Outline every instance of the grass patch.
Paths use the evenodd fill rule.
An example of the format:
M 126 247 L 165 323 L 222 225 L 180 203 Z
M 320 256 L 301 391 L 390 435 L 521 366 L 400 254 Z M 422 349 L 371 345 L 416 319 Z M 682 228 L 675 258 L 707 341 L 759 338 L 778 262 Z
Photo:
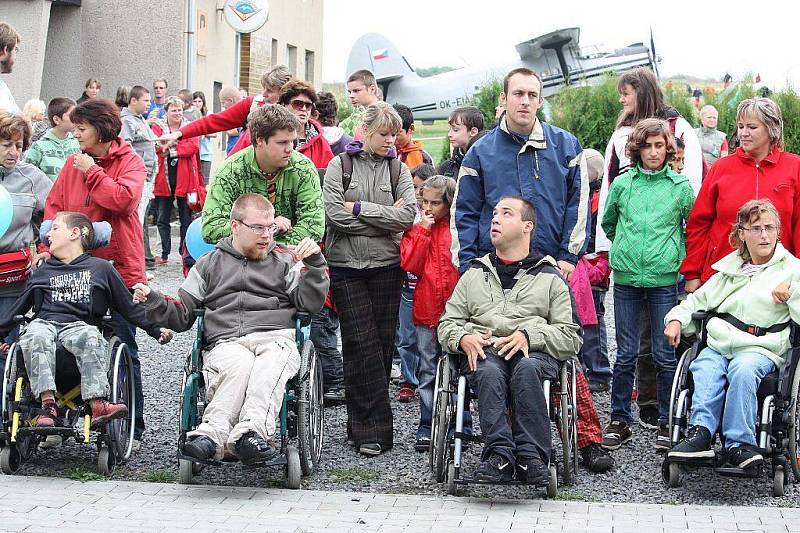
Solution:
M 336 482 L 368 482 L 380 479 L 380 475 L 377 471 L 361 467 L 355 467 L 351 468 L 345 468 L 333 469 L 328 471 L 329 475 L 334 478 Z
M 599 501 L 597 498 L 589 496 L 584 495 L 576 491 L 571 490 L 567 489 L 562 489 L 558 491 L 555 500 L 564 501 L 570 501 L 595 502 Z
M 166 470 L 151 469 L 145 476 L 145 481 L 157 483 L 174 483 L 177 478 L 176 474 L 172 471 Z
M 108 479 L 107 477 L 94 470 L 81 465 L 71 466 L 67 471 L 67 475 L 70 479 L 83 482 L 94 481 L 103 481 Z

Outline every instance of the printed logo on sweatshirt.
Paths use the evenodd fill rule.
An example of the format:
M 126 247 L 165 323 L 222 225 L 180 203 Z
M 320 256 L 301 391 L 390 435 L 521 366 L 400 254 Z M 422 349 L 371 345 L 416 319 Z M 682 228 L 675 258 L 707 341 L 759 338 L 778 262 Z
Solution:
M 87 304 L 91 303 L 90 299 L 91 293 L 91 273 L 88 269 L 83 271 L 63 274 L 50 277 L 51 296 L 52 302 L 61 302 Z

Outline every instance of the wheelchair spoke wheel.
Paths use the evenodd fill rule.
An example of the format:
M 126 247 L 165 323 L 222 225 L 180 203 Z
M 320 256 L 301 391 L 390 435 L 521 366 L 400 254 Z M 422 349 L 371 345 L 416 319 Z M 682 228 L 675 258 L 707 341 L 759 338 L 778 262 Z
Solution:
M 568 485 L 574 483 L 577 473 L 577 446 L 576 413 L 573 399 L 575 391 L 574 367 L 571 362 L 563 363 L 560 375 L 560 387 L 559 422 L 558 426 L 559 434 L 562 444 L 563 484 Z
M 98 469 L 100 473 L 106 476 L 111 476 L 115 469 L 117 461 L 114 452 L 108 447 L 103 446 L 98 453 Z
M 303 351 L 301 358 L 300 376 L 307 376 L 299 386 L 298 416 L 299 422 L 298 428 L 299 454 L 303 476 L 313 475 L 320 462 L 323 444 L 324 406 L 322 369 L 314 347 L 310 340 L 303 343 Z
M 788 448 L 789 460 L 794 478 L 796 482 L 800 483 L 800 407 L 798 404 L 800 400 L 798 396 L 800 393 L 800 366 L 795 372 L 792 382 L 791 397 L 791 407 L 788 432 L 789 439 Z
M 286 455 L 287 463 L 285 468 L 286 472 L 286 487 L 290 489 L 299 489 L 301 485 L 301 476 L 302 472 L 299 452 L 297 448 L 293 446 L 288 446 L 286 450 Z
M 0 411 L 4 427 L 11 424 L 11 407 L 14 397 L 14 391 L 17 375 L 17 358 L 20 354 L 19 349 L 17 344 L 13 344 L 9 350 L 6 358 L 3 375 L 2 394 L 2 405 Z
M 111 421 L 107 426 L 110 441 L 114 449 L 112 454 L 121 461 L 127 460 L 130 456 L 132 450 L 134 435 L 134 426 L 136 417 L 135 388 L 132 359 L 126 345 L 114 337 L 109 342 L 112 353 L 110 377 L 112 395 L 111 400 L 115 403 L 122 403 L 128 406 L 128 416 Z
M 557 496 L 558 486 L 558 481 L 557 470 L 554 464 L 551 463 L 548 469 L 549 473 L 548 484 L 547 483 L 546 493 L 548 498 L 554 498 Z
M 448 434 L 453 412 L 452 400 L 450 392 L 450 368 L 447 356 L 442 356 L 438 364 L 434 387 L 434 397 L 432 415 L 432 426 L 431 443 L 429 449 L 429 461 L 436 481 L 440 483 L 445 480 L 446 468 L 448 456 Z
M 0 471 L 7 475 L 11 475 L 17 472 L 22 463 L 22 458 L 15 444 L 11 444 L 0 449 Z

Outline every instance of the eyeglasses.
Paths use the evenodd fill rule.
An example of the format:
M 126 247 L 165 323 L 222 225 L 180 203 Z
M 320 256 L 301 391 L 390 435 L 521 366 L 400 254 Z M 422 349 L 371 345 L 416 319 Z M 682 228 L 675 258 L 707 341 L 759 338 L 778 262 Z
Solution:
M 269 226 L 257 225 L 252 225 L 248 224 L 242 220 L 236 220 L 249 229 L 254 233 L 258 235 L 263 235 L 267 234 L 271 236 L 274 235 L 277 229 L 277 225 L 273 224 Z
M 767 225 L 765 226 L 752 226 L 749 228 L 742 228 L 743 231 L 747 231 L 751 235 L 755 237 L 759 237 L 764 231 L 769 235 L 775 234 L 777 231 L 777 227 L 774 225 Z
M 297 99 L 290 101 L 290 106 L 297 111 L 300 111 L 304 109 L 312 110 L 315 107 L 313 102 Z

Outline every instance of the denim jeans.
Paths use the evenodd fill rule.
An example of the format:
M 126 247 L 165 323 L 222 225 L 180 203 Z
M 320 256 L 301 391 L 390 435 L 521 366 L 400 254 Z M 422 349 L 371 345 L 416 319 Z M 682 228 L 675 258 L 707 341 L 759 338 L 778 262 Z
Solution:
M 398 328 L 396 342 L 396 346 L 401 361 L 402 381 L 417 387 L 417 371 L 420 359 L 420 352 L 418 346 L 417 331 L 412 319 L 413 296 L 414 292 L 404 284 L 401 294 Z
M 320 360 L 323 374 L 323 388 L 326 393 L 332 389 L 339 389 L 344 388 L 344 382 L 342 356 L 338 349 L 337 331 L 339 327 L 338 317 L 334 311 L 328 307 L 324 307 L 321 311 L 312 318 L 310 336 Z
M 144 413 L 144 398 L 140 362 L 138 354 L 138 346 L 135 339 L 136 331 L 136 326 L 126 320 L 123 316 L 118 313 L 112 313 L 112 327 L 119 340 L 126 344 L 130 352 L 133 368 L 133 375 L 135 382 L 135 407 L 136 411 L 135 415 L 134 434 L 134 439 L 141 440 L 145 430 Z
M 677 363 L 674 350 L 668 343 L 663 333 L 664 316 L 677 304 L 677 293 L 675 285 L 655 288 L 641 288 L 617 284 L 614 287 L 614 304 L 617 345 L 617 356 L 613 371 L 611 407 L 611 419 L 632 423 L 631 401 L 640 341 L 640 309 L 646 305 L 649 311 L 654 362 L 657 370 L 657 395 L 659 411 L 659 421 L 664 422 L 668 419 L 669 399 L 673 377 Z
M 721 432 L 725 439 L 725 448 L 732 448 L 744 445 L 756 445 L 755 427 L 758 409 L 756 393 L 762 379 L 776 368 L 774 363 L 764 355 L 754 352 L 738 352 L 730 360 L 707 346 L 690 365 L 694 384 L 690 421 L 690 425 L 701 425 L 714 434 L 722 422 Z M 724 387 L 728 383 L 727 392 Z
M 156 201 L 158 208 L 158 213 L 157 226 L 161 241 L 162 247 L 161 257 L 165 260 L 169 257 L 171 250 L 171 219 L 172 215 L 173 201 L 177 203 L 178 214 L 180 223 L 180 241 L 179 250 L 182 248 L 188 227 L 192 221 L 192 214 L 189 208 L 185 197 L 156 197 Z
M 441 353 L 441 348 L 437 340 L 435 329 L 425 326 L 416 326 L 417 344 L 420 356 L 418 362 L 417 373 L 418 391 L 420 399 L 420 421 L 416 436 L 417 439 L 424 438 L 429 439 L 431 435 L 432 413 L 432 408 L 434 393 L 434 384 L 437 366 Z
M 598 325 L 584 327 L 584 343 L 579 353 L 579 357 L 585 368 L 585 373 L 588 381 L 607 383 L 611 380 L 612 374 L 607 352 L 607 334 L 604 319 L 605 310 L 604 301 L 606 291 L 593 290 L 592 292 L 597 313 Z

